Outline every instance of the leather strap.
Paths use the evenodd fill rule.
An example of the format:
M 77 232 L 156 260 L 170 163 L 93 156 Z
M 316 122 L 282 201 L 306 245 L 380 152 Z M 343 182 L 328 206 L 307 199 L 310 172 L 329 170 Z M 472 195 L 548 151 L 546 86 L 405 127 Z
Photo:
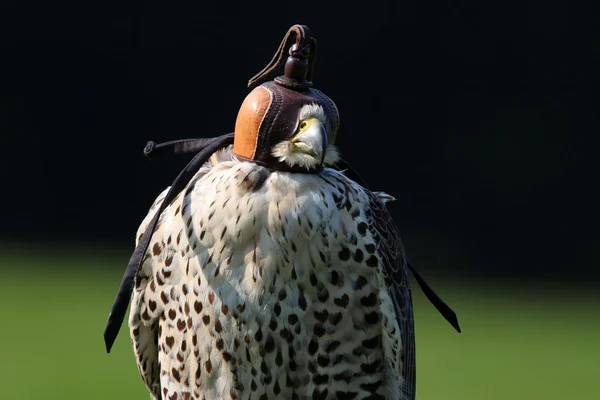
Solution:
M 214 152 L 233 143 L 234 133 L 210 139 L 194 139 L 168 142 L 157 146 L 154 142 L 149 142 L 143 152 L 150 158 L 167 154 L 185 154 L 197 152 L 194 157 L 175 179 L 155 215 L 144 232 L 129 261 L 120 285 L 110 313 L 104 333 L 104 338 L 107 352 L 110 352 L 124 319 L 133 290 L 136 278 L 141 267 L 151 239 L 161 214 L 164 210 L 184 188 L 194 175 Z

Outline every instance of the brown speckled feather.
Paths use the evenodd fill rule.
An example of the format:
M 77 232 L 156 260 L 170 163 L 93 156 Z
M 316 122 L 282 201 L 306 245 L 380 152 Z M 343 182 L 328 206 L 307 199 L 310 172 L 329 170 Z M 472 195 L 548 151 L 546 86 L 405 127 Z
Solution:
M 403 380 L 400 390 L 402 396 L 401 399 L 414 400 L 416 388 L 416 368 L 414 323 L 411 292 L 409 283 L 407 263 L 403 246 L 397 226 L 386 208 L 384 203 L 377 194 L 368 191 L 370 200 L 369 213 L 369 218 L 375 241 L 378 245 L 378 253 L 381 257 L 382 271 L 385 283 L 390 293 L 400 333 L 401 341 L 400 360 L 402 364 L 400 370 Z

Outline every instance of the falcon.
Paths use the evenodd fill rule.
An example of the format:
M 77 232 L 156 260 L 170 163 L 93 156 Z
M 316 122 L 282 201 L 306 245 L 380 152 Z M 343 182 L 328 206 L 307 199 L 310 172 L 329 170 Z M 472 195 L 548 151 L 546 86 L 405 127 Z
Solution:
M 329 97 L 313 87 L 312 80 L 317 43 L 306 26 L 296 25 L 290 28 L 271 63 L 248 83 L 255 87 L 242 103 L 233 133 L 212 139 L 190 139 L 157 145 L 151 141 L 144 152 L 152 158 L 167 154 L 197 154 L 174 182 L 157 197 L 137 232 L 137 245 L 122 282 L 105 331 L 106 350 L 110 351 L 131 299 L 129 322 L 130 334 L 140 374 L 153 399 L 415 399 L 415 349 L 413 311 L 407 270 L 413 269 L 404 252 L 398 229 L 384 205 L 394 198 L 382 192 L 370 191 L 357 173 L 341 158 L 335 143 L 340 121 L 337 107 Z M 460 331 L 456 317 L 416 273 L 415 277 L 437 309 Z M 258 85 L 261 80 L 284 65 L 284 74 Z

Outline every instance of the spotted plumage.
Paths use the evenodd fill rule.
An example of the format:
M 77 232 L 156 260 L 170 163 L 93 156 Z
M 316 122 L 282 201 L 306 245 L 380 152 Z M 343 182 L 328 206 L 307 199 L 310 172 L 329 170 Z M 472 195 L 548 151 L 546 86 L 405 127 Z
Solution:
M 162 214 L 136 280 L 129 323 L 135 354 L 140 372 L 154 399 L 414 399 L 414 348 L 412 310 L 402 246 L 397 231 L 384 206 L 387 195 L 368 191 L 335 169 L 325 168 L 318 173 L 306 174 L 270 170 L 255 163 L 238 160 L 230 148 L 216 152 Z M 140 237 L 163 200 L 166 190 L 156 200 L 138 232 Z

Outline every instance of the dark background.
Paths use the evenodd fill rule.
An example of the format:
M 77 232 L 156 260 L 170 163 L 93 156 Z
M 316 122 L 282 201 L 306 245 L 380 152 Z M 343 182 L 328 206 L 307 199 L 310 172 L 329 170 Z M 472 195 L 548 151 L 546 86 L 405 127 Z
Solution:
M 268 63 L 287 29 L 294 23 L 308 24 L 319 43 L 315 85 L 336 101 L 343 120 L 338 143 L 345 158 L 355 166 L 374 189 L 387 191 L 399 199 L 390 207 L 401 228 L 409 255 L 423 268 L 441 268 L 445 273 L 473 278 L 586 282 L 599 277 L 598 232 L 596 221 L 599 130 L 597 83 L 600 45 L 597 14 L 569 2 L 523 1 L 339 2 L 200 2 L 20 2 L 3 0 L 0 12 L 1 73 L 0 84 L 0 166 L 2 183 L 0 236 L 4 243 L 25 242 L 33 253 L 37 245 L 76 243 L 92 247 L 109 245 L 131 250 L 136 229 L 156 195 L 171 182 L 188 158 L 151 163 L 141 153 L 146 141 L 215 136 L 232 131 L 239 106 L 247 93 L 246 81 Z

